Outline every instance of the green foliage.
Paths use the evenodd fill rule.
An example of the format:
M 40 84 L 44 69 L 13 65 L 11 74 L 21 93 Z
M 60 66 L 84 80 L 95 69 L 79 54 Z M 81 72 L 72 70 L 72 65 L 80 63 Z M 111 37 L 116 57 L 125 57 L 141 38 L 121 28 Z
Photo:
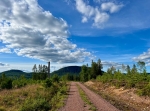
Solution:
M 71 74 L 68 73 L 60 77 L 60 80 L 65 81 L 79 81 L 80 80 L 79 75 Z
M 12 79 L 6 77 L 5 74 L 2 74 L 1 78 L 0 79 L 0 88 L 3 89 L 11 89 L 12 87 Z
M 44 82 L 44 87 L 46 87 L 47 88 L 52 86 L 52 82 L 51 79 L 47 78 Z
M 11 89 L 12 87 L 12 80 L 10 79 L 6 79 L 0 83 L 2 84 L 0 85 L 2 89 Z
M 130 76 L 131 72 L 130 67 L 131 66 L 127 65 L 126 70 L 127 74 L 129 74 Z
M 29 79 L 32 78 L 32 73 L 27 73 L 20 70 L 7 70 L 9 71 L 5 71 L 1 73 L 0 72 L 0 77 L 3 73 L 8 77 L 14 79 L 20 77 L 22 75 L 26 76 L 24 77 Z
M 61 80 L 64 81 L 69 81 L 70 79 L 70 75 L 68 74 L 64 74 L 66 75 L 61 76 Z
M 45 100 L 47 99 L 42 98 L 32 99 L 28 98 L 30 99 L 26 99 L 23 105 L 21 106 L 20 111 L 47 111 L 51 109 L 50 103 L 49 105 L 48 102 Z
M 96 77 L 98 74 L 98 64 L 96 62 L 92 62 L 91 69 L 91 78 L 96 78 Z
M 60 79 L 58 75 L 56 74 L 54 74 L 51 78 L 52 83 L 53 82 L 57 82 L 58 83 Z
M 106 73 L 104 73 L 103 76 L 99 76 L 101 75 L 97 76 L 96 80 L 100 81 L 104 83 L 111 82 L 113 79 L 113 75 Z
M 138 73 L 136 65 L 134 64 L 131 70 L 131 74 L 134 75 L 132 74 L 137 74 Z
M 81 69 L 80 76 L 80 81 L 84 81 L 82 82 L 88 81 L 88 75 L 89 75 L 88 71 L 88 67 L 85 65 L 83 65 Z
M 35 64 L 32 69 L 33 70 L 32 77 L 33 80 L 45 80 L 48 76 L 48 67 L 44 65 L 39 65 L 38 69 L 36 65 L 37 64 Z
M 114 68 L 112 67 L 109 69 L 108 69 L 106 73 L 105 73 L 101 76 L 97 76 L 96 80 L 99 81 L 103 82 L 104 83 L 110 83 L 108 84 L 113 85 L 119 88 L 119 87 L 132 88 L 136 88 L 138 89 L 137 93 L 140 95 L 146 95 L 150 96 L 150 74 L 147 74 L 146 70 L 144 66 L 144 63 L 139 62 L 137 63 L 141 65 L 139 65 L 138 64 L 138 68 L 142 69 L 140 71 L 139 69 L 140 73 L 138 72 L 136 64 L 135 66 L 135 63 L 130 71 L 130 69 L 129 65 L 128 67 L 127 65 L 126 71 L 127 73 L 125 74 L 118 70 L 119 71 L 114 70 Z M 142 71 L 144 72 L 141 72 Z
M 88 67 L 88 63 L 87 65 L 83 65 L 81 68 L 80 77 L 80 81 L 84 81 L 83 82 L 87 81 L 91 79 L 95 79 L 98 75 L 102 75 L 103 74 L 102 69 L 103 68 L 101 62 L 100 58 L 97 63 L 92 61 L 91 67 Z
M 22 75 L 20 78 L 13 80 L 12 84 L 14 88 L 19 88 L 24 86 L 27 85 L 28 82 L 26 78 Z
M 56 75 L 63 76 L 67 74 L 71 75 L 75 75 L 78 76 L 81 71 L 81 67 L 79 66 L 67 66 L 69 67 L 65 67 L 51 73 L 51 75 L 58 74 Z
M 145 96 L 146 95 L 150 96 L 150 81 L 149 84 L 148 84 L 143 88 L 138 90 L 137 93 L 141 96 Z
M 39 72 L 35 73 L 32 74 L 32 79 L 35 80 L 44 80 L 48 77 L 47 73 Z
M 139 68 L 140 73 L 144 71 L 146 69 L 145 66 L 145 62 L 141 61 L 138 61 L 137 64 L 138 70 Z

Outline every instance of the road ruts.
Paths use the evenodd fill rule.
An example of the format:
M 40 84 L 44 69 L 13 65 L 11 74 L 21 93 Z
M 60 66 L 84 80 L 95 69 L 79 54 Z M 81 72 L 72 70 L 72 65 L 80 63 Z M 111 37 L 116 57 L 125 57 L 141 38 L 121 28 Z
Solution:
M 100 111 L 120 111 L 112 105 L 102 98 L 97 94 L 87 88 L 82 84 L 78 82 L 77 84 L 81 87 L 89 98 L 90 100 L 94 105 L 95 107 L 96 105 L 97 110 Z
M 58 110 L 60 111 L 89 111 L 85 106 L 84 108 L 84 103 L 80 96 L 78 89 L 76 85 L 76 82 L 71 82 L 70 87 L 70 89 L 67 101 L 66 100 L 66 105 L 62 108 Z

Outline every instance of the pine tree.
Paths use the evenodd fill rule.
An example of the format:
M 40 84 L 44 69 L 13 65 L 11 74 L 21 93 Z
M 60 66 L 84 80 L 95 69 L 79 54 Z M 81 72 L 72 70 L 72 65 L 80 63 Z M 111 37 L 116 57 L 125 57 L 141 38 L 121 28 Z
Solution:
M 33 72 L 37 72 L 37 69 L 36 64 L 35 64 L 32 69 Z
M 127 65 L 126 70 L 127 74 L 130 75 L 131 73 L 130 67 L 131 66 Z
M 142 61 L 138 61 L 137 64 L 137 66 L 141 74 L 144 70 L 145 68 L 146 70 L 145 64 L 146 63 Z
M 92 62 L 91 69 L 91 78 L 94 78 L 95 79 L 98 73 L 98 66 L 96 62 Z
M 80 76 L 80 80 L 86 82 L 84 81 L 88 81 L 88 67 L 85 65 L 84 64 L 81 68 Z
M 100 58 L 97 63 L 98 67 L 97 77 L 98 75 L 102 75 L 102 67 L 103 69 Z
M 131 70 L 131 74 L 137 74 L 137 69 L 135 64 L 134 64 Z

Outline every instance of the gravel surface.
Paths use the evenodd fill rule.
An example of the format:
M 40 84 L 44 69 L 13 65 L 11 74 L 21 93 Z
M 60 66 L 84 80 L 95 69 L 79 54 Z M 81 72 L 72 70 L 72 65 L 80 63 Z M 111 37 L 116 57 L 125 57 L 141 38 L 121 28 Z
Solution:
M 97 110 L 100 111 L 120 111 L 112 105 L 102 98 L 97 94 L 87 88 L 82 84 L 78 82 L 77 84 L 81 87 L 89 98 L 90 100 L 94 105 L 95 107 L 96 105 Z
M 80 96 L 78 89 L 76 85 L 76 82 L 71 82 L 70 87 L 70 89 L 67 101 L 66 100 L 66 105 L 58 111 L 89 111 L 87 106 L 86 108 L 84 105 L 84 103 Z
M 120 111 L 112 105 L 102 98 L 97 94 L 87 88 L 82 84 L 78 82 L 71 82 L 70 87 L 70 88 L 67 101 L 66 100 L 66 105 L 60 109 L 58 110 L 61 111 L 89 111 L 89 107 L 87 105 L 86 107 L 83 101 L 80 96 L 77 86 L 77 84 L 82 88 L 85 93 L 89 98 L 90 100 L 94 105 L 97 109 L 99 111 Z

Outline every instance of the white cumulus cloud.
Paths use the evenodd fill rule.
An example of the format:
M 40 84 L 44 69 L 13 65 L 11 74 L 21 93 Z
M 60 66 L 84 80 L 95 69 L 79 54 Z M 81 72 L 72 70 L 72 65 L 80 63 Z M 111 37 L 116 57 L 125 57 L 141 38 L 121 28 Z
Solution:
M 120 10 L 123 6 L 122 4 L 118 5 L 115 4 L 111 2 L 106 2 L 108 3 L 102 3 L 101 5 L 101 9 L 104 11 L 109 11 L 110 13 L 114 13 Z
M 110 61 L 102 61 L 102 65 L 108 67 L 112 67 L 112 66 L 118 69 L 121 69 L 122 65 L 122 64 Z
M 108 21 L 110 17 L 110 14 L 109 15 L 108 11 L 111 13 L 114 13 L 120 10 L 123 6 L 122 4 L 120 5 L 115 4 L 111 2 L 102 3 L 100 7 L 94 7 L 89 5 L 82 0 L 75 0 L 76 2 L 76 7 L 77 11 L 79 11 L 82 15 L 82 22 L 84 23 L 88 21 L 88 20 L 92 20 L 94 21 L 93 26 L 95 26 L 99 28 L 102 28 L 104 23 Z M 97 2 L 99 1 L 94 1 Z
M 77 48 L 76 44 L 71 43 L 68 39 L 67 39 L 69 35 L 68 28 L 68 24 L 61 18 L 57 18 L 52 15 L 49 11 L 45 11 L 42 7 L 39 6 L 37 0 L 0 0 L 1 7 L 0 8 L 0 14 L 1 12 L 0 21 L 0 41 L 5 45 L 8 52 L 11 49 L 17 54 L 20 56 L 24 56 L 28 57 L 42 60 L 46 61 L 59 62 L 79 62 L 83 61 L 86 57 L 91 55 L 91 53 L 86 51 L 87 50 L 83 49 Z M 1 49 L 1 52 L 5 50 Z
M 0 53 L 12 53 L 10 49 L 8 48 L 0 48 Z
M 144 54 L 140 54 L 139 56 L 131 58 L 135 61 L 138 62 L 138 61 L 142 61 L 146 63 L 146 66 L 150 66 L 150 49 L 147 50 L 149 51 L 142 53 Z

